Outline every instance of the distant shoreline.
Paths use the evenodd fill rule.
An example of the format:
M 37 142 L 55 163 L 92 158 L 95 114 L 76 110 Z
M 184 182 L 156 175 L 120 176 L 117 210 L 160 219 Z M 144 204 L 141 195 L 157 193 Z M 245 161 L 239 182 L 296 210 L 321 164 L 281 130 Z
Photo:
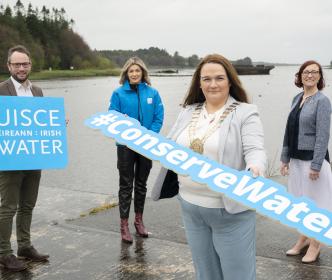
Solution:
M 100 77 L 115 76 L 119 76 L 121 71 L 118 67 L 115 69 L 95 69 L 73 70 L 45 70 L 38 72 L 31 72 L 29 79 L 32 80 L 49 80 L 64 79 L 79 78 Z M 165 74 L 161 73 L 156 73 L 154 70 L 163 68 L 151 67 L 150 69 L 151 71 L 150 76 L 162 77 L 165 76 L 192 76 L 192 73 Z M 7 80 L 9 78 L 9 74 L 5 74 L 0 74 L 0 82 Z M 274 64 L 277 66 L 281 66 L 285 67 L 290 66 L 297 66 L 299 65 L 281 64 Z M 324 66 L 323 69 L 332 69 L 330 66 Z M 194 68 L 178 68 L 181 70 L 185 70 L 192 69 Z
M 99 77 L 106 76 L 119 76 L 120 74 L 120 69 L 86 69 L 84 70 L 54 70 L 48 71 L 50 70 L 45 70 L 38 72 L 32 72 L 29 77 L 30 80 L 53 80 L 58 79 L 77 78 L 94 77 L 101 76 Z M 9 73 L 7 74 L 0 74 L 0 81 L 3 81 L 9 78 Z

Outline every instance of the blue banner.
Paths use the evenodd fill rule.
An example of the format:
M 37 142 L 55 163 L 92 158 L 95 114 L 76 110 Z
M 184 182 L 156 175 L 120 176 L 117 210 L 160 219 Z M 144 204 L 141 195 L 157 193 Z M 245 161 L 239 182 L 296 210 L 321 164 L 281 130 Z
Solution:
M 68 164 L 67 153 L 66 130 L 66 125 L 64 109 L 64 98 L 38 97 L 30 97 L 0 96 L 0 170 L 30 170 L 41 169 L 64 168 Z
M 208 185 L 212 190 L 222 193 L 235 201 L 255 210 L 261 214 L 278 221 L 285 225 L 296 229 L 303 234 L 331 246 L 332 244 L 332 213 L 324 209 L 318 208 L 314 202 L 304 197 L 295 197 L 287 192 L 285 187 L 271 180 L 261 177 L 253 178 L 249 172 L 236 170 L 213 161 L 202 155 L 198 154 L 187 148 L 179 145 L 177 143 L 147 129 L 141 126 L 138 121 L 115 111 L 110 111 L 106 113 L 100 113 L 93 116 L 85 121 L 86 125 L 92 128 L 101 130 L 103 134 L 114 139 L 118 142 L 143 155 L 146 157 L 159 162 L 165 167 L 172 170 L 181 175 L 188 175 L 193 180 L 199 183 Z

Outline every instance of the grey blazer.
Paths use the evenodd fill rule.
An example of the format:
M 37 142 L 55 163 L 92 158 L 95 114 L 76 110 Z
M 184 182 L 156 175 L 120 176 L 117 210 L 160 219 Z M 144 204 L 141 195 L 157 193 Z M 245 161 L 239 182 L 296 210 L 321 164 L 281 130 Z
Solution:
M 258 166 L 263 173 L 266 167 L 266 156 L 264 148 L 264 138 L 262 125 L 255 105 L 242 103 L 232 112 L 228 115 L 219 128 L 220 138 L 218 154 L 218 162 L 229 167 L 239 170 L 245 170 L 250 165 Z M 189 123 L 196 105 L 194 104 L 183 109 L 180 113 L 174 125 L 170 131 L 167 137 L 175 141 Z M 248 208 L 223 196 L 223 200 L 226 210 L 230 213 L 238 213 L 248 210 Z M 153 200 L 158 200 L 162 185 L 166 175 L 166 169 L 162 168 L 157 178 L 151 194 Z M 231 96 L 230 103 L 235 101 Z
M 14 84 L 13 83 L 11 79 L 9 79 L 1 83 L 0 84 L 0 95 L 5 96 L 17 96 L 17 95 Z M 33 96 L 38 97 L 42 97 L 43 95 L 41 88 L 40 88 L 36 86 L 32 85 L 31 91 L 32 91 Z
M 318 171 L 320 171 L 323 162 L 327 151 L 330 133 L 331 109 L 331 104 L 329 98 L 325 96 L 322 92 L 319 91 L 312 96 L 307 98 L 303 105 L 299 120 L 299 127 L 298 150 L 310 150 L 314 152 L 313 159 L 311 163 L 311 169 Z M 286 129 L 285 131 L 283 145 L 281 156 L 281 161 L 284 163 L 289 163 L 290 159 L 288 143 L 288 137 Z M 292 111 L 303 96 L 303 91 L 294 97 L 290 112 Z

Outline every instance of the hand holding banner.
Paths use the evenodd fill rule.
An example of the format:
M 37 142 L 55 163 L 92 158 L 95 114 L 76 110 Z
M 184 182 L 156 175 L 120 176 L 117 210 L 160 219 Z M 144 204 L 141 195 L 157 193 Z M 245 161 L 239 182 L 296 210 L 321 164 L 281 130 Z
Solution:
M 189 175 L 192 180 L 202 184 L 206 184 L 213 190 L 224 194 L 228 197 L 251 208 L 268 217 L 277 220 L 283 224 L 294 228 L 303 234 L 328 245 L 332 245 L 332 214 L 328 210 L 317 208 L 314 202 L 304 197 L 297 198 L 288 193 L 283 186 L 271 180 L 262 177 L 252 178 L 249 172 L 235 170 L 211 160 L 199 154 L 141 126 L 138 121 L 115 111 L 97 114 L 86 120 L 85 124 L 90 127 L 96 129 L 101 129 L 104 134 L 109 137 L 150 159 L 159 161 L 164 167 L 182 175 Z

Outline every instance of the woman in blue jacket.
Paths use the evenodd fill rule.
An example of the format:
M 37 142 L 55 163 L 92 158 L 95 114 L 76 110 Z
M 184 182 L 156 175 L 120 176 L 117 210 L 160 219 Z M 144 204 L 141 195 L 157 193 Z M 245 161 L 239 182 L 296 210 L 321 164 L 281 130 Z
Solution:
M 290 193 L 297 197 L 304 196 L 315 202 L 318 207 L 332 211 L 332 180 L 331 167 L 329 161 L 328 144 L 330 136 L 331 104 L 328 97 L 321 92 L 325 84 L 321 65 L 315 61 L 311 60 L 301 65 L 299 71 L 296 75 L 295 85 L 300 88 L 303 88 L 302 92 L 295 96 L 292 103 L 291 110 L 288 117 L 281 156 L 281 174 L 285 176 L 289 173 L 288 184 L 288 189 Z M 316 261 L 319 255 L 321 246 L 319 242 L 304 235 L 300 235 L 296 243 L 286 254 L 290 256 L 298 255 L 305 253 L 302 259 L 302 263 L 310 263 Z
M 150 86 L 151 84 L 147 69 L 143 61 L 137 57 L 132 57 L 124 65 L 121 73 L 119 83 L 122 85 L 114 91 L 111 98 L 109 110 L 114 110 L 138 120 L 142 126 L 157 133 L 159 132 L 162 126 L 164 114 L 164 108 L 160 97 L 158 91 Z M 117 165 L 119 172 L 119 206 L 121 222 L 121 237 L 123 242 L 129 243 L 133 242 L 128 226 L 128 221 L 133 190 L 134 188 L 134 201 L 135 219 L 134 224 L 138 235 L 144 237 L 148 237 L 148 233 L 143 223 L 142 219 L 147 189 L 146 184 L 152 165 L 152 161 L 122 145 L 117 144 L 117 154 L 118 158 Z

